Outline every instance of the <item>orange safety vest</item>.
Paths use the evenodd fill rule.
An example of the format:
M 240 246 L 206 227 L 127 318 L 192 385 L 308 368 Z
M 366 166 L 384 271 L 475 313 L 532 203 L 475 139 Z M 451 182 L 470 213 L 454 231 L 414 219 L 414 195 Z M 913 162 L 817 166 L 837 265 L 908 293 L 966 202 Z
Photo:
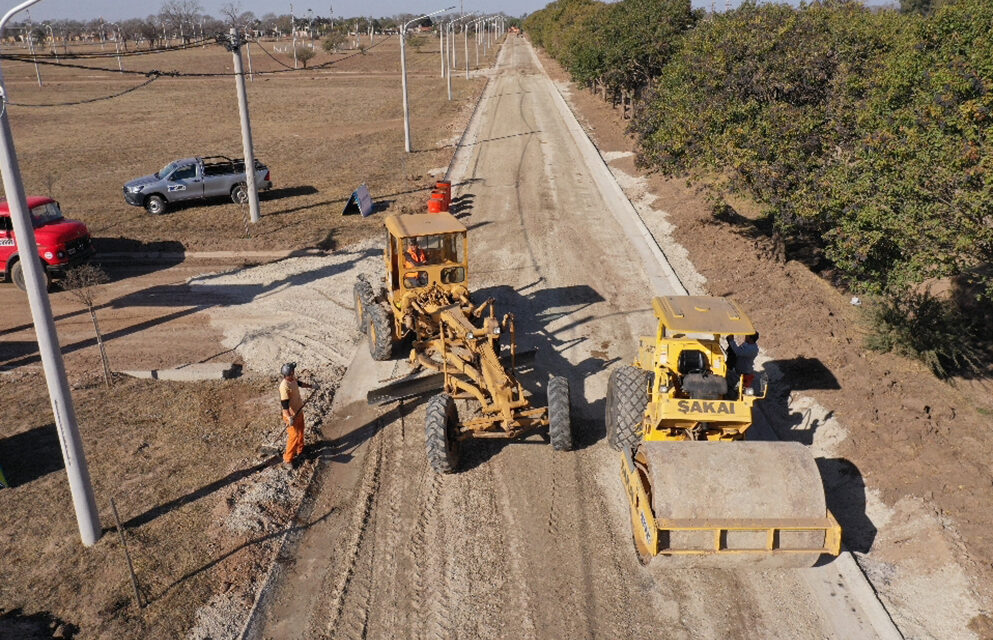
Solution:
M 407 252 L 409 259 L 414 265 L 421 265 L 425 263 L 427 259 L 426 254 L 423 249 L 412 245 L 408 247 Z

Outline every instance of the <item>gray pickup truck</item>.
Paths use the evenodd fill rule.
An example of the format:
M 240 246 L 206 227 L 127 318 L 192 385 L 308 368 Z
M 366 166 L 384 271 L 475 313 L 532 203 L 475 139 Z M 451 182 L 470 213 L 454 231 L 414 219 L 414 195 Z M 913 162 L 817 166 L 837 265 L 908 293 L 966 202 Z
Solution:
M 235 203 L 244 204 L 249 200 L 245 179 L 245 164 L 243 159 L 233 159 L 223 156 L 211 156 L 180 159 L 172 162 L 156 173 L 127 182 L 123 189 L 126 202 L 134 206 L 143 206 L 149 213 L 157 215 L 164 213 L 169 203 L 219 197 L 230 197 Z M 255 164 L 256 187 L 260 192 L 272 188 L 269 169 L 256 159 Z

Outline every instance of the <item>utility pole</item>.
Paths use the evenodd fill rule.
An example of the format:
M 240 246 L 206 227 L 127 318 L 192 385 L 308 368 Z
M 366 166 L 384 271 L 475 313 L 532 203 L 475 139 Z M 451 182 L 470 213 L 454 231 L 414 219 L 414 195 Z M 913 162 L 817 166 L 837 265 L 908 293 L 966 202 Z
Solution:
M 70 390 L 40 261 L 35 258 L 36 237 L 27 205 L 25 192 L 10 128 L 7 108 L 0 111 L 0 171 L 18 245 L 27 248 L 22 264 L 27 295 L 54 416 L 69 485 L 82 542 L 87 547 L 94 545 L 101 535 L 101 527 Z M 15 14 L 41 0 L 27 0 L 7 12 L 0 21 L 0 36 L 8 22 Z M 0 72 L 0 98 L 5 105 L 8 98 L 2 75 Z
M 246 181 L 249 202 L 251 222 L 256 224 L 260 219 L 258 194 L 256 186 L 255 162 L 244 75 L 243 64 L 241 54 L 241 39 L 234 28 L 230 28 L 230 43 L 228 47 L 232 52 L 237 85 L 239 108 L 243 146 Z
M 470 80 L 469 69 L 469 61 L 468 38 L 468 24 L 463 25 L 464 45 L 465 71 L 465 76 L 466 80 Z

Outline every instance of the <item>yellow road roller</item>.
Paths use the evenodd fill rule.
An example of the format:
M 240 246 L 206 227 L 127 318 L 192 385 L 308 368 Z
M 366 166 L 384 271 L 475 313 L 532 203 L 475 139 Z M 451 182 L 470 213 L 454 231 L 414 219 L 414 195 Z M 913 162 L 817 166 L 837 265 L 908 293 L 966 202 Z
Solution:
M 739 375 L 729 363 L 735 357 L 725 342 L 729 337 L 754 335 L 754 325 L 736 303 L 725 297 L 693 296 L 654 297 L 652 305 L 658 324 L 655 336 L 642 337 L 635 363 L 611 371 L 606 400 L 606 425 L 609 445 L 621 452 L 621 475 L 630 504 L 634 546 L 643 564 L 660 557 L 673 564 L 743 565 L 765 567 L 810 567 L 824 554 L 838 555 L 841 543 L 841 527 L 827 508 L 821 478 L 813 457 L 799 442 L 743 441 L 752 421 L 753 403 L 766 396 L 766 383 L 755 384 L 750 376 Z

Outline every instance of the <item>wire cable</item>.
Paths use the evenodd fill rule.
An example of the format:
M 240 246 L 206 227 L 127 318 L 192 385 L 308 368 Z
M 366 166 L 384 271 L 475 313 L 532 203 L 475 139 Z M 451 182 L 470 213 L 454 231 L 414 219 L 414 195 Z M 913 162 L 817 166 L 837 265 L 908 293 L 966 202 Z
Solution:
M 235 77 L 239 74 L 233 73 L 165 71 L 158 70 L 150 71 L 106 68 L 87 65 L 52 61 L 48 60 L 33 59 L 30 55 L 0 53 L 0 60 L 9 60 L 31 64 L 35 64 L 84 70 L 135 75 L 146 75 L 154 73 L 161 77 L 195 77 L 199 78 L 220 77 Z M 253 75 L 272 75 L 295 72 L 309 72 L 325 69 L 348 60 L 382 44 L 394 35 L 390 35 L 379 42 L 363 50 L 356 51 L 348 56 L 309 67 L 293 68 L 277 59 L 256 40 L 251 40 L 268 56 L 286 68 L 269 71 L 254 71 Z
M 150 77 L 142 83 L 113 94 L 99 97 L 68 102 L 52 103 L 42 103 L 38 104 L 32 103 L 22 103 L 12 102 L 4 100 L 4 105 L 24 107 L 50 107 L 73 106 L 113 99 L 141 89 L 149 85 L 160 77 L 159 73 L 154 71 L 147 73 Z

